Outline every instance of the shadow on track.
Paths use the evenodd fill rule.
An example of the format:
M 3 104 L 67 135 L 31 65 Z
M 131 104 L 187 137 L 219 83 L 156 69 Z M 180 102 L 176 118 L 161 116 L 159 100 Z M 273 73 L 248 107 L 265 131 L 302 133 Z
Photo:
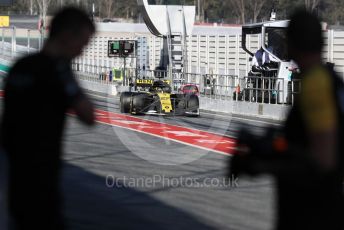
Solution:
M 163 203 L 160 201 L 151 197 L 146 193 L 130 188 L 124 188 L 122 183 L 116 188 L 111 188 L 107 187 L 105 178 L 88 172 L 81 168 L 65 163 L 63 171 L 63 190 L 65 205 L 66 225 L 71 229 L 100 229 L 104 230 L 123 229 L 148 229 L 152 230 L 173 229 L 191 229 L 206 230 L 215 229 L 198 221 L 197 218 L 181 210 Z

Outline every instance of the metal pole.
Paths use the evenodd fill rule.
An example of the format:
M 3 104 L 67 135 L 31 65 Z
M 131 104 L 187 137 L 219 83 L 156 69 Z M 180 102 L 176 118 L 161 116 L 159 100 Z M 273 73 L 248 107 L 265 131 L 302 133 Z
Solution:
M 30 30 L 26 31 L 28 32 L 27 35 L 27 51 L 29 55 L 30 52 L 30 36 L 31 38 L 30 34 Z
M 13 27 L 12 30 L 12 55 L 13 57 L 13 53 L 17 52 L 16 51 L 16 27 Z
M 94 21 L 95 9 L 95 5 L 96 4 L 92 3 L 92 21 Z
M 198 8 L 197 12 L 198 16 L 197 15 L 198 18 L 199 23 L 201 21 L 200 12 L 200 0 L 198 0 Z
M 263 78 L 262 81 L 261 90 L 262 88 L 262 99 L 261 103 L 264 103 L 265 91 L 265 78 Z
M 2 50 L 4 51 L 5 39 L 5 30 L 6 29 L 2 28 Z M 4 53 L 4 52 L 3 52 L 3 53 Z
M 126 86 L 126 58 L 124 55 L 124 64 L 123 79 L 123 85 Z
M 44 25 L 42 29 L 42 33 L 41 36 L 42 34 L 41 39 L 42 39 L 41 43 L 42 47 L 41 46 L 42 50 L 44 45 L 45 31 L 45 27 Z
M 39 44 L 37 45 L 39 45 L 38 49 L 41 50 L 43 46 L 44 36 L 44 24 L 40 29 L 40 35 L 38 41 L 39 39 Z
M 33 0 L 30 0 L 30 15 L 33 15 Z

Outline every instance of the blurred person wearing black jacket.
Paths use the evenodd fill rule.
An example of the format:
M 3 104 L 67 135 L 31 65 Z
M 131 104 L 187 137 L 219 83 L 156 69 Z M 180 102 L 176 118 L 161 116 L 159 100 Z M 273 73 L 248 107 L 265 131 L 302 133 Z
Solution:
M 344 212 L 343 182 L 344 126 L 344 84 L 331 68 L 322 63 L 323 36 L 319 19 L 313 14 L 303 10 L 299 10 L 293 14 L 287 32 L 289 57 L 296 62 L 301 70 L 302 90 L 296 97 L 295 103 L 285 123 L 283 130 L 278 131 L 269 129 L 263 138 L 255 137 L 247 132 L 241 132 L 238 141 L 238 149 L 230 163 L 229 172 L 237 175 L 246 174 L 254 176 L 261 174 L 273 174 L 277 180 L 277 225 L 276 229 L 281 230 L 329 229 L 334 230 L 344 230 L 343 218 Z
M 23 58 L 16 62 L 10 71 L 5 84 L 5 92 L 1 133 L 1 140 L 9 162 L 8 198 L 10 229 L 60 230 L 64 229 L 61 208 L 61 200 L 59 188 L 61 164 L 62 144 L 62 139 L 67 109 L 72 109 L 80 120 L 84 123 L 90 125 L 94 123 L 93 105 L 78 84 L 71 69 L 71 60 L 80 54 L 95 31 L 95 27 L 87 14 L 77 8 L 69 7 L 61 10 L 54 18 L 51 23 L 49 38 L 40 52 Z

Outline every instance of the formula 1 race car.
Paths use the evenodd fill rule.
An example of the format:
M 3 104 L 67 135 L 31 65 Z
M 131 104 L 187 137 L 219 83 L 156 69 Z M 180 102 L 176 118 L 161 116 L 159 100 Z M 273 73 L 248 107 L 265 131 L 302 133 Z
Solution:
M 173 115 L 181 115 L 198 116 L 200 115 L 199 108 L 199 99 L 197 95 L 191 94 L 185 94 L 171 93 L 172 91 L 168 81 L 158 80 L 155 81 L 150 79 L 139 79 L 135 81 L 138 88 L 144 89 L 145 88 L 149 90 L 145 91 L 123 92 L 120 97 L 120 109 L 122 113 L 141 114 Z

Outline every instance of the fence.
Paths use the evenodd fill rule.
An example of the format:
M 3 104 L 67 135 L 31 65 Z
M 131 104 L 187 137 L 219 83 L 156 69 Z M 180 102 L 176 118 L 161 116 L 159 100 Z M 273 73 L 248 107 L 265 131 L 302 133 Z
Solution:
M 12 27 L 6 27 L 4 28 L 0 28 L 0 34 L 1 38 L 0 43 L 1 56 L 8 59 L 15 59 L 24 55 L 29 54 L 35 52 L 41 48 L 43 44 L 43 36 L 37 30 L 19 29 Z
M 300 84 L 300 80 L 293 79 L 292 81 L 286 81 L 282 78 L 278 78 L 274 75 L 270 77 L 256 76 L 251 76 L 241 77 L 233 75 L 209 74 L 181 73 L 173 73 L 172 78 L 168 78 L 171 82 L 171 87 L 174 92 L 178 92 L 182 85 L 190 84 L 195 85 L 198 87 L 201 97 L 205 97 L 213 99 L 226 100 L 247 101 L 247 102 L 275 104 L 292 104 L 294 100 L 295 94 L 299 93 L 301 88 Z M 150 79 L 163 78 L 165 79 L 169 76 L 167 71 L 126 68 L 125 73 L 126 78 L 119 80 L 109 74 L 110 72 L 114 72 L 115 70 L 108 67 L 102 67 L 85 64 L 73 63 L 72 68 L 76 72 L 80 79 L 104 84 L 130 86 L 137 78 L 142 79 Z M 118 71 L 124 72 L 124 68 Z M 286 83 L 289 87 L 284 87 Z

